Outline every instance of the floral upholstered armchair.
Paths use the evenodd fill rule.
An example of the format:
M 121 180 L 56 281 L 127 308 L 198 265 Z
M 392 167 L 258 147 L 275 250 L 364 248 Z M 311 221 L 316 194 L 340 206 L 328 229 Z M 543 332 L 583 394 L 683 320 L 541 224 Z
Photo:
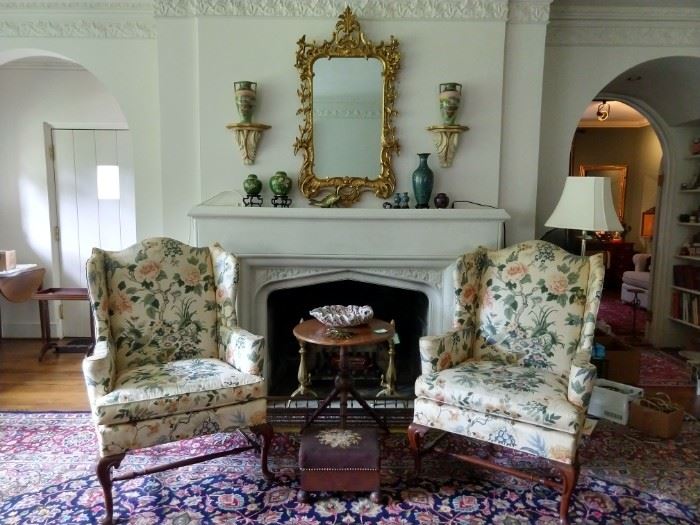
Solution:
M 414 420 L 409 429 L 409 440 L 419 472 L 422 455 L 431 449 L 423 446 L 425 433 L 431 428 L 458 434 L 547 459 L 557 475 L 544 483 L 561 490 L 560 521 L 566 524 L 570 497 L 578 479 L 577 449 L 596 373 L 590 361 L 596 317 L 601 297 L 604 273 L 602 254 L 580 258 L 544 241 L 531 241 L 500 250 L 489 251 L 483 248 L 459 258 L 454 271 L 455 308 L 454 330 L 440 336 L 423 337 L 420 341 L 422 372 L 415 384 Z M 457 455 L 459 459 L 536 481 L 541 479 L 507 466 L 491 464 L 482 457 Z
M 112 482 L 133 477 L 136 472 L 113 476 L 112 468 L 118 468 L 127 451 L 198 436 L 248 428 L 262 440 L 247 436 L 246 445 L 225 452 L 189 458 L 175 464 L 157 466 L 139 474 L 147 474 L 224 455 L 254 449 L 261 451 L 262 472 L 269 477 L 267 457 L 273 429 L 266 422 L 266 385 L 262 375 L 265 355 L 263 338 L 238 328 L 236 315 L 237 259 L 216 244 L 208 248 L 195 248 L 168 238 L 153 238 L 120 251 L 110 252 L 95 248 L 87 263 L 89 294 L 97 333 L 94 353 L 84 359 L 83 369 L 99 445 L 98 478 L 104 491 L 106 514 L 103 523 L 112 523 Z

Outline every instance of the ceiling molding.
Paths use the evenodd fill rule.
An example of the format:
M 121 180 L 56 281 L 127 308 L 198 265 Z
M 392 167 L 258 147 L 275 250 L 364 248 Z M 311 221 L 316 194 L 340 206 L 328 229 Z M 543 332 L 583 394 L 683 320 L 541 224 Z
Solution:
M 214 2 L 210 0 L 154 0 L 154 14 L 161 17 L 216 16 L 282 17 L 335 18 L 349 5 L 358 17 L 368 19 L 401 19 L 418 20 L 425 19 L 448 20 L 473 20 L 506 21 L 508 17 L 508 0 L 376 0 L 369 2 L 365 0 L 325 0 L 321 2 L 311 2 L 291 0 L 218 0 Z
M 509 6 L 508 22 L 514 24 L 547 24 L 550 17 L 550 5 L 553 0 L 511 0 Z
M 595 46 L 672 47 L 700 47 L 700 9 L 691 7 L 649 6 L 579 6 L 554 5 L 551 10 L 546 42 L 548 46 Z
M 662 22 L 628 23 L 602 22 L 594 25 L 578 22 L 564 23 L 551 21 L 548 27 L 546 45 L 551 46 L 604 46 L 637 47 L 700 47 L 700 26 L 697 22 L 671 23 Z
M 80 12 L 95 11 L 119 13 L 130 12 L 137 12 L 145 14 L 152 14 L 153 10 L 153 0 L 0 0 L 0 12 L 17 11 L 25 12 L 32 11 L 54 11 L 66 13 L 69 12 Z
M 597 120 L 580 120 L 578 126 L 580 128 L 641 128 L 651 125 L 645 118 L 644 120 L 633 120 L 625 121 L 627 120 L 606 121 L 602 122 Z
M 56 38 L 94 38 L 117 39 L 154 39 L 156 35 L 155 23 L 148 21 L 110 21 L 80 18 L 58 20 L 52 18 L 25 20 L 9 20 L 5 18 L 0 21 L 0 37 L 29 38 L 51 37 Z

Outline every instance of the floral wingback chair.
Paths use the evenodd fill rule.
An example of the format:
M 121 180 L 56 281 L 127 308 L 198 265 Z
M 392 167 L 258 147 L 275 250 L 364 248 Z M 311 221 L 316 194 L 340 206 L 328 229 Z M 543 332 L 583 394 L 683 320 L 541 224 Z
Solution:
M 409 429 L 409 440 L 419 472 L 421 456 L 429 450 L 422 447 L 426 430 L 433 428 L 510 448 L 549 460 L 557 475 L 545 483 L 561 490 L 560 519 L 566 524 L 570 497 L 578 479 L 577 449 L 596 373 L 590 361 L 596 317 L 600 302 L 604 273 L 602 254 L 580 258 L 544 241 L 531 241 L 500 250 L 490 251 L 482 248 L 459 259 L 454 270 L 455 303 L 454 330 L 444 335 L 423 337 L 420 341 L 422 372 L 415 384 L 414 420 Z M 503 465 L 491 466 L 511 474 L 534 480 L 538 478 Z M 488 467 L 483 458 L 461 455 L 460 459 Z
M 267 459 L 272 429 L 266 422 L 266 385 L 262 375 L 265 356 L 263 338 L 238 328 L 236 315 L 237 259 L 216 244 L 208 248 L 195 248 L 168 238 L 152 238 L 120 251 L 94 250 L 87 263 L 89 293 L 97 334 L 94 352 L 83 361 L 83 369 L 99 446 L 98 477 L 104 491 L 106 515 L 102 523 L 112 523 L 112 482 L 133 477 L 133 472 L 113 477 L 112 468 L 118 468 L 127 451 L 218 432 L 228 432 L 248 428 L 262 440 L 246 436 L 248 445 L 225 452 L 238 453 L 252 448 L 261 451 L 262 472 L 269 477 Z M 220 453 L 189 458 L 176 465 L 162 465 L 141 473 L 151 473 L 224 455 Z

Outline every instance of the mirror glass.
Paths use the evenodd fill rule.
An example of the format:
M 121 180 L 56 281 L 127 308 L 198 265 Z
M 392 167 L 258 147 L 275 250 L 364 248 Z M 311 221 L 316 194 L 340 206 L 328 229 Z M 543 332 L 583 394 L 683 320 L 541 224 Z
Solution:
M 394 37 L 375 43 L 368 39 L 361 30 L 359 22 L 348 6 L 340 16 L 330 39 L 322 42 L 307 42 L 305 34 L 298 40 L 295 66 L 299 72 L 300 86 L 298 90 L 301 106 L 297 113 L 303 118 L 293 152 L 303 156 L 298 183 L 301 193 L 307 197 L 312 205 L 327 207 L 334 206 L 350 206 L 357 202 L 364 192 L 372 192 L 377 197 L 386 199 L 394 192 L 396 182 L 391 159 L 400 151 L 393 120 L 396 115 L 394 104 L 397 96 L 396 76 L 400 66 L 399 43 Z
M 343 177 L 356 176 L 374 178 L 380 171 L 380 159 L 382 124 L 382 93 L 383 87 L 381 62 L 375 58 L 334 58 L 317 60 L 313 66 L 313 142 L 315 154 L 315 175 L 322 178 L 338 176 Z

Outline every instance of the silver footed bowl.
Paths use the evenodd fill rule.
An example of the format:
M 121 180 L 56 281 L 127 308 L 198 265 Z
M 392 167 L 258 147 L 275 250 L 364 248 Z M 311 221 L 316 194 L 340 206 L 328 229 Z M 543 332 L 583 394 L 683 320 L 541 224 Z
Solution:
M 325 325 L 333 327 L 345 327 L 361 325 L 366 323 L 373 318 L 373 310 L 371 306 L 365 305 L 366 306 L 350 305 L 346 306 L 340 305 L 329 305 L 316 308 L 309 312 L 312 316 Z

